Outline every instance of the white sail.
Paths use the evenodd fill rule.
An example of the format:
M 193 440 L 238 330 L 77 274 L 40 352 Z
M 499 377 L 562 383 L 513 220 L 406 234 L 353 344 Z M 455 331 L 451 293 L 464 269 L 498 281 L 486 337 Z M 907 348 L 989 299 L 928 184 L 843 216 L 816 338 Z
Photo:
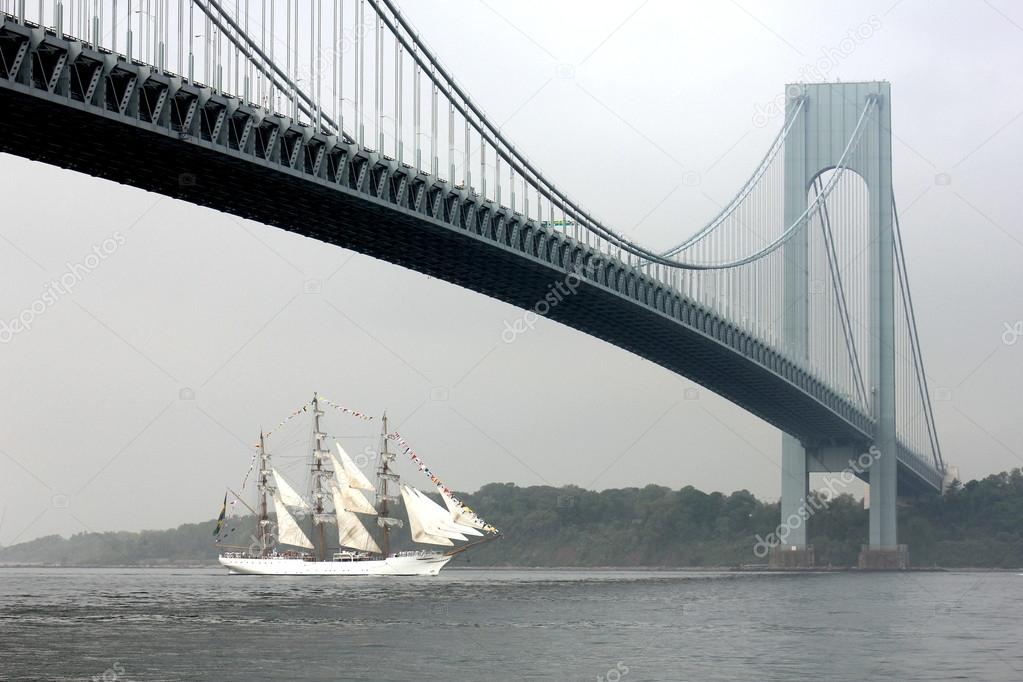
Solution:
M 273 502 L 277 518 L 278 538 L 278 543 L 313 549 L 313 545 L 289 512 L 278 490 L 273 493 Z
M 335 507 L 339 506 L 350 512 L 377 515 L 377 511 L 362 492 L 349 486 L 343 470 L 335 470 L 337 480 L 331 481 L 331 488 L 334 495 Z
M 467 540 L 460 527 L 450 519 L 448 512 L 434 502 L 424 493 L 416 488 L 412 488 L 423 517 L 430 520 L 425 524 L 429 533 L 455 540 Z
M 278 493 L 281 499 L 285 505 L 306 510 L 310 509 L 309 503 L 301 497 L 301 496 L 276 469 L 271 469 L 275 479 Z
M 341 487 L 340 490 L 343 501 L 343 506 L 347 511 L 377 516 L 377 511 L 362 492 L 350 487 Z
M 374 486 L 367 478 L 342 447 L 339 442 L 335 442 L 336 447 L 340 458 L 341 468 L 335 464 L 335 468 L 343 469 L 347 475 L 348 479 L 348 485 L 354 488 L 369 491 L 375 490 Z
M 411 488 L 417 497 L 417 501 L 424 515 L 429 518 L 434 532 L 441 533 L 460 533 L 457 525 L 451 520 L 449 515 L 446 510 L 438 505 L 422 491 L 416 488 Z M 466 539 L 463 537 L 453 537 L 453 539 Z
M 412 540 L 417 543 L 438 545 L 453 546 L 452 540 L 432 532 L 432 523 L 428 516 L 424 516 L 423 511 L 419 509 L 418 498 L 409 486 L 402 485 L 400 489 L 408 518 Z
M 377 511 L 363 493 L 351 486 L 351 481 L 344 467 L 335 455 L 331 454 L 330 458 L 334 469 L 334 482 L 340 490 L 341 504 L 335 495 L 335 505 L 352 512 L 377 515 Z
M 484 529 L 485 525 L 478 517 L 463 510 L 453 499 L 449 494 L 445 493 L 441 486 L 437 486 L 439 492 L 450 514 L 452 520 L 458 525 L 465 528 L 464 532 L 471 535 L 481 536 L 484 534 L 480 531 Z
M 337 521 L 340 546 L 369 552 L 382 553 L 381 549 L 357 515 L 346 510 L 342 506 L 338 506 L 340 495 L 340 489 L 334 481 L 331 486 L 335 501 L 335 512 Z
M 344 466 L 336 455 L 330 452 L 330 461 L 334 471 L 334 479 L 341 488 L 350 488 L 350 481 Z

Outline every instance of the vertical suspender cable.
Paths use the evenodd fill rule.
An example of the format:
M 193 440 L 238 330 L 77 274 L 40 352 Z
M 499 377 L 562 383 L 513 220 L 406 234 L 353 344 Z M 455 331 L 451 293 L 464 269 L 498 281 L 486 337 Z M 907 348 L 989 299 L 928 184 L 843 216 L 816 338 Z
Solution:
M 912 353 L 918 385 L 925 410 L 933 456 L 938 469 L 943 472 L 945 467 L 936 431 L 926 374 L 924 370 L 919 344 L 914 308 L 908 282 L 908 273 L 906 268 L 899 220 L 893 193 L 892 206 L 895 237 L 895 255 L 897 268 L 908 326 L 912 334 Z

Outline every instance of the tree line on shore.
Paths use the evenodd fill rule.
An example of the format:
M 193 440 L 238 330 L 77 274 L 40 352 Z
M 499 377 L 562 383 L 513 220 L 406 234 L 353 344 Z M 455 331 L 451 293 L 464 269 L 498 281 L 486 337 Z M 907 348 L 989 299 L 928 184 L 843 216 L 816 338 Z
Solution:
M 761 501 L 747 491 L 705 493 L 689 485 L 677 491 L 660 485 L 592 491 L 573 486 L 519 486 L 509 483 L 490 483 L 474 493 L 458 496 L 503 532 L 501 538 L 459 556 L 453 565 L 512 566 L 720 567 L 764 562 L 753 550 L 758 540 L 779 529 L 779 503 Z M 899 507 L 899 538 L 910 547 L 911 563 L 916 566 L 1013 568 L 1023 567 L 1023 470 L 1016 469 L 951 487 L 944 495 L 920 498 Z M 222 545 L 213 544 L 214 520 L 161 531 L 81 533 L 65 538 L 53 535 L 0 549 L 0 564 L 117 565 L 203 564 L 212 562 L 224 546 L 244 547 L 250 544 L 254 524 L 250 516 L 229 520 Z M 814 545 L 817 565 L 855 566 L 860 548 L 867 540 L 868 514 L 860 500 L 846 494 L 819 501 L 807 522 L 809 542 Z M 408 543 L 399 537 L 396 549 Z

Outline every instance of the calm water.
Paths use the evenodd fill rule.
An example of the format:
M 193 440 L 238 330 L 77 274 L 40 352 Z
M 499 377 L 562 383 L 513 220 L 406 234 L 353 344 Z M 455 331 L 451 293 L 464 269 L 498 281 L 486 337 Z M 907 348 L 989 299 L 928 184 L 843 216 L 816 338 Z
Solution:
M 557 570 L 516 571 L 451 569 L 433 579 L 355 579 L 230 577 L 218 570 L 0 569 L 0 679 L 7 680 L 431 680 L 605 680 L 612 682 L 703 680 L 932 680 L 936 679 L 1023 680 L 1023 576 L 1002 573 L 758 575 L 754 574 Z

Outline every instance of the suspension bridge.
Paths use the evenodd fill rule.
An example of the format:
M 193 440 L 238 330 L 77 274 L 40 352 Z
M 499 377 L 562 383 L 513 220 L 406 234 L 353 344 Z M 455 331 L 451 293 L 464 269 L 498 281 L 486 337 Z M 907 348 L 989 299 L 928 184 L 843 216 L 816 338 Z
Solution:
M 892 184 L 889 83 L 789 84 L 784 123 L 758 166 L 718 215 L 706 225 L 679 227 L 688 237 L 669 249 L 653 249 L 634 242 L 581 207 L 516 148 L 437 59 L 392 0 L 0 0 L 0 151 L 113 180 L 302 234 L 414 269 L 532 310 L 561 282 L 573 281 L 571 300 L 546 310 L 548 317 L 638 354 L 728 399 L 782 430 L 782 522 L 793 526 L 774 559 L 780 566 L 813 564 L 804 523 L 792 523 L 805 509 L 810 471 L 852 472 L 870 484 L 869 538 L 860 561 L 867 568 L 906 567 L 909 554 L 896 538 L 897 498 L 941 492 L 949 470 L 941 454 L 916 327 Z

